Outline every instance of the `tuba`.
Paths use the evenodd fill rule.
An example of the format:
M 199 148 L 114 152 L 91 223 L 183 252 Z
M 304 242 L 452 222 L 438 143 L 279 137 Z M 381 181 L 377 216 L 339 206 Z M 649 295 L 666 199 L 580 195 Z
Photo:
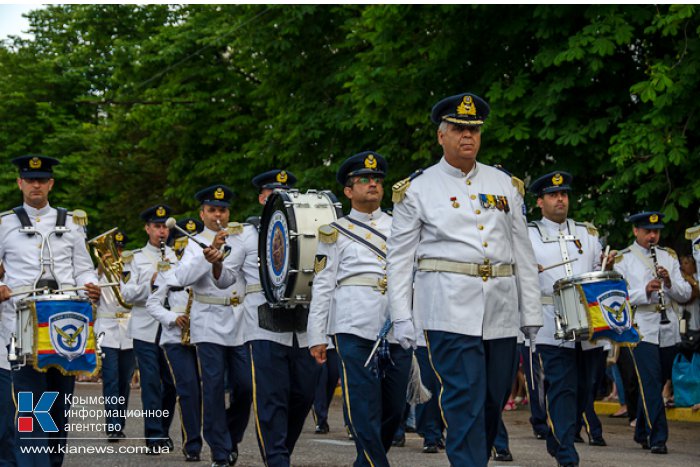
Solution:
M 117 283 L 117 285 L 110 286 L 119 304 L 126 309 L 131 309 L 132 305 L 125 302 L 122 296 L 120 288 L 118 284 L 120 281 L 124 264 L 117 250 L 113 234 L 117 229 L 116 227 L 91 239 L 87 242 L 94 257 L 99 267 L 109 282 Z

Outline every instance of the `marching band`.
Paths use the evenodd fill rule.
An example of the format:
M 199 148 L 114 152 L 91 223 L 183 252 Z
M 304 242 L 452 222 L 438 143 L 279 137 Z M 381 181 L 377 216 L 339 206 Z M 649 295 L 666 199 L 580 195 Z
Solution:
M 160 203 L 140 213 L 149 242 L 135 251 L 123 250 L 128 236 L 115 228 L 86 242 L 87 214 L 49 205 L 57 159 L 32 154 L 15 158 L 23 204 L 0 215 L 0 465 L 61 467 L 61 451 L 19 452 L 23 446 L 65 446 L 75 375 L 102 374 L 108 442 L 123 440 L 132 374 L 139 369 L 147 454 L 157 455 L 175 448 L 170 427 L 176 405 L 180 413 L 183 461 L 200 462 L 204 441 L 210 448 L 213 467 L 234 466 L 251 414 L 263 465 L 287 467 L 314 401 L 322 365 L 335 365 L 327 374 L 339 375 L 348 429 L 357 451 L 354 466 L 389 466 L 387 454 L 402 420 L 412 373 L 419 370 L 433 397 L 417 411 L 426 454 L 445 450 L 451 466 L 485 466 L 491 460 L 513 461 L 502 416 L 521 357 L 527 374 L 534 431 L 558 466 L 577 466 L 580 460 L 574 445 L 584 428 L 591 446 L 607 446 L 593 405 L 596 379 L 608 354 L 624 354 L 634 369 L 639 390 L 634 441 L 654 454 L 667 454 L 668 427 L 662 394 L 687 323 L 679 317 L 679 305 L 691 299 L 691 282 L 683 278 L 676 252 L 658 245 L 664 214 L 650 210 L 630 216 L 635 242 L 620 251 L 604 250 L 595 226 L 568 218 L 570 192 L 574 190 L 573 175 L 557 170 L 535 179 L 527 189 L 535 195 L 542 218 L 527 223 L 524 183 L 503 169 L 478 162 L 482 126 L 491 112 L 488 103 L 476 94 L 464 93 L 439 100 L 430 115 L 444 156 L 433 166 L 416 172 L 392 186 L 393 214 L 381 210 L 388 161 L 375 151 L 363 151 L 344 160 L 336 176 L 352 208 L 346 216 L 332 192 L 311 190 L 303 195 L 293 188 L 297 178 L 287 170 L 272 169 L 253 178 L 264 215 L 243 223 L 231 222 L 233 189 L 218 183 L 196 192 L 200 218 L 172 219 L 172 208 Z M 700 227 L 687 230 L 696 264 L 700 262 Z M 51 419 L 26 416 L 46 404 L 46 393 L 58 395 L 46 408 Z M 325 416 L 316 408 L 317 434 L 329 431 Z

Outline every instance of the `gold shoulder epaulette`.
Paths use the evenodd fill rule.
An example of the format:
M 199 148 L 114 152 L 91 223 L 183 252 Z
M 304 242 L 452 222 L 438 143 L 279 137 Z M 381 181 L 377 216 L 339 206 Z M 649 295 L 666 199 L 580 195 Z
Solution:
M 630 251 L 629 248 L 627 248 L 620 251 L 619 250 L 617 254 L 615 257 L 615 264 L 619 263 L 623 260 L 624 254 L 629 252 Z
M 675 259 L 678 259 L 678 256 L 676 252 L 672 248 L 668 247 L 660 247 L 664 250 L 672 257 Z
M 329 244 L 336 243 L 338 236 L 338 230 L 335 228 L 327 224 L 326 224 L 319 227 L 318 231 L 319 235 L 319 241 L 323 243 Z
M 395 183 L 392 187 L 392 203 L 399 203 L 404 199 L 406 192 L 410 186 L 411 181 L 423 174 L 423 169 L 418 169 L 408 177 Z
M 242 224 L 238 222 L 229 222 L 226 229 L 228 234 L 231 235 L 238 235 L 242 233 L 244 228 L 243 224 Z
M 598 230 L 595 226 L 595 225 L 589 222 L 585 222 L 583 223 L 586 228 L 588 232 L 591 236 L 599 236 L 599 234 Z
M 525 195 L 525 186 L 524 182 L 520 179 L 514 176 L 511 176 L 511 181 L 514 187 L 516 187 L 521 196 L 524 197 Z
M 84 227 L 88 224 L 88 217 L 86 212 L 85 211 L 80 209 L 75 209 L 77 210 L 72 211 L 73 222 L 77 225 Z
M 121 255 L 122 261 L 125 264 L 130 264 L 133 260 L 134 252 L 130 250 L 124 250 Z
M 700 225 L 696 225 L 696 226 L 686 229 L 685 234 L 685 239 L 690 240 L 694 240 L 698 237 L 700 236 Z

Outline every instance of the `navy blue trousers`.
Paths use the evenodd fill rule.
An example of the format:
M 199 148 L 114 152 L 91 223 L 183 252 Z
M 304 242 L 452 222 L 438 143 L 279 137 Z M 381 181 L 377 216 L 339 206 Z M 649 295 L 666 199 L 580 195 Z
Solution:
M 505 425 L 502 419 L 501 419 L 498 426 L 497 433 L 492 450 L 492 455 L 498 453 L 504 453 L 509 451 L 509 442 L 508 433 Z
M 531 416 L 529 420 L 535 435 L 540 435 L 545 436 L 549 430 L 545 408 L 540 404 L 539 397 L 539 388 L 540 382 L 538 376 L 540 372 L 540 363 L 537 349 L 532 356 L 532 369 L 530 366 L 530 348 L 523 345 L 518 345 L 523 362 L 522 366 L 526 379 L 526 385 Z M 534 382 L 534 389 L 532 386 Z
M 411 352 L 403 349 L 397 344 L 390 344 L 390 353 L 393 364 L 387 368 L 383 377 L 376 376 L 371 369 L 363 367 L 375 342 L 354 335 L 341 333 L 335 336 L 336 348 L 341 364 L 341 380 L 349 419 L 357 451 L 355 466 L 366 466 L 385 467 L 389 466 L 386 454 L 390 448 L 393 437 L 401 421 L 406 403 L 406 394 L 412 357 Z
M 105 409 L 110 412 L 118 411 L 122 413 L 127 410 L 130 391 L 130 385 L 134 371 L 135 365 L 135 359 L 133 349 L 123 350 L 114 348 L 102 347 L 105 356 L 102 361 L 103 394 L 108 402 L 123 397 L 125 402 L 122 404 L 105 403 Z M 119 416 L 108 416 L 105 421 L 108 432 L 123 432 L 126 421 L 125 417 Z M 115 429 L 110 430 L 110 426 Z
M 578 417 L 577 426 L 577 434 L 580 430 L 580 426 L 584 425 L 588 434 L 590 439 L 597 439 L 602 438 L 603 432 L 602 425 L 595 411 L 594 406 L 595 398 L 600 378 L 605 366 L 605 352 L 603 348 L 597 348 L 584 351 L 580 348 L 580 343 L 577 343 L 577 363 L 578 375 L 577 398 Z
M 326 354 L 327 358 L 326 362 L 321 366 L 321 370 L 319 376 L 318 383 L 316 387 L 313 408 L 313 413 L 316 425 L 319 426 L 327 423 L 328 411 L 331 402 L 336 388 L 338 384 L 339 374 L 339 363 L 337 353 L 335 349 L 328 349 Z
M 153 444 L 169 437 L 169 431 L 173 418 L 176 401 L 176 393 L 163 351 L 157 344 L 135 339 L 133 339 L 133 347 L 138 365 L 140 377 L 141 397 L 143 409 L 152 411 L 163 410 L 168 410 L 168 416 L 162 418 L 151 416 L 144 417 L 144 435 L 148 445 Z
M 226 461 L 242 439 L 249 420 L 252 397 L 252 387 L 249 355 L 245 346 L 226 346 L 210 343 L 198 343 L 197 348 L 197 355 L 202 384 L 203 416 L 203 435 L 211 450 L 213 461 Z M 225 408 L 225 376 L 227 372 L 231 391 L 231 405 Z
M 545 375 L 546 408 L 551 428 L 547 434 L 547 450 L 561 464 L 579 464 L 579 457 L 574 445 L 574 439 L 577 429 L 577 416 L 580 412 L 577 403 L 577 387 L 578 381 L 576 359 L 576 349 L 540 344 L 537 348 Z
M 639 381 L 639 401 L 637 411 L 637 421 L 634 436 L 634 440 L 639 443 L 646 443 L 650 446 L 665 445 L 668 439 L 668 427 L 662 393 L 664 384 L 671 376 L 672 365 L 677 351 L 676 346 L 662 348 L 655 344 L 640 342 L 633 351 L 633 358 Z
M 63 462 L 64 454 L 58 451 L 58 446 L 66 446 L 67 433 L 64 428 L 68 422 L 66 411 L 70 409 L 70 404 L 66 404 L 65 395 L 73 396 L 75 376 L 63 376 L 58 370 L 51 368 L 46 373 L 38 372 L 28 365 L 12 373 L 14 395 L 16 399 L 19 392 L 29 391 L 33 393 L 33 402 L 35 406 L 43 393 L 49 391 L 57 391 L 58 395 L 49 412 L 51 417 L 58 428 L 58 432 L 45 434 L 39 427 L 38 423 L 34 422 L 34 430 L 30 433 L 22 433 L 16 432 L 15 443 L 15 456 L 19 467 L 60 467 Z M 51 454 L 43 453 L 20 453 L 20 447 L 47 446 L 55 451 Z
M 517 368 L 516 337 L 484 341 L 480 336 L 470 336 L 440 331 L 425 331 L 426 340 L 433 368 L 442 385 L 439 401 L 447 432 L 446 445 L 446 452 L 451 464 L 457 466 L 486 466 L 497 433 L 502 411 L 508 399 Z
M 181 416 L 181 425 L 183 444 L 183 453 L 195 455 L 200 453 L 203 442 L 201 432 L 202 423 L 201 386 L 197 362 L 196 347 L 179 344 L 164 344 L 163 348 L 175 386 L 177 395 L 177 403 L 179 407 Z
M 425 387 L 431 392 L 432 396 L 427 402 L 416 406 L 416 430 L 424 439 L 424 445 L 435 445 L 442 440 L 444 424 L 440 413 L 439 398 L 441 387 L 440 383 L 431 366 L 427 347 L 419 347 L 414 351 L 420 368 L 422 381 Z
M 15 439 L 15 425 L 14 418 L 16 410 L 12 395 L 12 379 L 10 370 L 0 369 L 0 467 L 12 467 L 16 466 L 14 447 Z
M 265 340 L 254 340 L 248 343 L 251 359 L 253 391 L 253 403 L 259 448 L 264 462 L 268 467 L 289 466 L 291 454 L 303 428 L 304 423 L 314 401 L 315 392 L 321 367 L 310 354 L 308 348 L 300 348 L 295 335 L 292 347 Z

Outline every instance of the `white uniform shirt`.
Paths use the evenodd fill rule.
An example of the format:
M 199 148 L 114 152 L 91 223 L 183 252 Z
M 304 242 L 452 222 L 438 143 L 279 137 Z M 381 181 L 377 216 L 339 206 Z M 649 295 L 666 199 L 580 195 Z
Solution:
M 390 314 L 388 296 L 371 287 L 354 285 L 338 286 L 339 281 L 357 275 L 376 275 L 378 280 L 385 275 L 385 262 L 378 255 L 359 243 L 339 233 L 336 243 L 318 243 L 317 254 L 327 257 L 325 268 L 316 274 L 313 283 L 307 331 L 309 347 L 327 343 L 327 337 L 340 333 L 352 334 L 368 340 L 375 340 Z M 360 212 L 353 209 L 348 216 L 368 225 L 386 236 L 390 234 L 392 218 L 378 209 L 370 214 Z M 387 337 L 390 342 L 396 342 L 391 331 Z
M 574 263 L 569 263 L 572 275 L 576 275 L 601 270 L 601 263 L 600 259 L 602 248 L 597 235 L 590 234 L 585 225 L 566 221 L 560 224 L 544 218 L 540 221 L 543 228 L 543 236 L 552 238 L 560 235 L 576 237 L 581 243 L 580 254 L 574 240 L 569 240 L 565 242 L 568 259 L 576 259 Z M 552 241 L 544 242 L 539 230 L 531 223 L 528 227 L 528 231 L 537 262 L 544 267 L 564 261 L 559 241 Z M 570 348 L 575 348 L 575 342 L 566 342 L 554 338 L 555 329 L 554 318 L 555 309 L 554 305 L 542 305 L 544 317 L 544 325 L 538 334 L 536 343 Z M 540 291 L 542 296 L 552 297 L 554 283 L 567 276 L 566 266 L 562 265 L 539 273 L 539 279 Z M 588 341 L 581 341 L 582 349 L 586 350 L 591 348 L 602 347 L 602 342 L 598 345 L 592 344 Z
M 188 289 L 176 290 L 172 288 L 180 288 L 174 269 L 158 273 L 154 285 L 157 288 L 149 296 L 146 307 L 151 316 L 161 324 L 161 334 L 159 344 L 181 344 L 182 329 L 176 323 L 177 317 L 185 313 L 189 297 Z M 168 303 L 169 309 L 165 307 L 166 298 Z M 181 267 L 181 263 L 178 263 L 175 268 Z
M 124 265 L 124 272 L 129 272 L 130 276 L 127 282 L 122 281 L 120 284 L 123 298 L 128 303 L 133 304 L 132 313 L 128 329 L 128 337 L 155 344 L 158 328 L 158 322 L 146 311 L 146 302 L 151 291 L 151 280 L 157 269 L 157 265 L 161 258 L 160 248 L 148 243 L 143 248 L 133 251 L 133 257 L 131 261 Z M 166 246 L 166 257 L 171 264 L 176 263 L 176 257 L 172 249 Z
M 646 311 L 636 310 L 634 319 L 643 342 L 653 343 L 665 347 L 672 346 L 680 342 L 678 316 L 674 313 L 671 301 L 684 302 L 689 299 L 691 292 L 690 286 L 682 277 L 678 260 L 663 248 L 657 248 L 657 254 L 658 264 L 669 271 L 672 288 L 663 287 L 666 296 L 667 314 L 671 324 L 660 325 L 661 314 L 654 311 Z M 635 242 L 628 248 L 620 252 L 621 257 L 616 258 L 615 269 L 623 275 L 628 284 L 631 305 L 657 305 L 659 301 L 658 292 L 653 292 L 648 298 L 646 294 L 646 286 L 656 276 L 651 266 L 652 262 L 649 251 Z M 648 260 L 642 261 L 633 251 L 637 252 Z
M 221 305 L 214 305 L 202 303 L 195 299 L 192 305 L 190 317 L 190 330 L 191 342 L 195 344 L 204 342 L 227 346 L 237 346 L 244 344 L 243 323 L 243 310 L 241 306 Z M 212 264 L 206 261 L 201 248 L 194 242 L 189 242 L 181 259 L 181 266 L 175 269 L 175 274 L 178 281 L 183 287 L 192 287 L 195 294 L 201 294 L 205 296 L 232 297 L 235 291 L 240 298 L 244 295 L 244 285 L 238 281 L 225 289 L 220 289 L 216 284 L 212 271 Z M 204 231 L 194 237 L 204 244 L 211 244 L 215 236 L 215 232 L 205 227 Z
M 104 333 L 102 340 L 101 347 L 125 350 L 133 349 L 133 340 L 127 336 L 129 323 L 131 315 L 130 311 L 119 304 L 111 287 L 103 287 L 100 300 L 97 309 L 97 316 L 94 323 L 94 328 L 95 336 L 99 336 L 100 333 Z M 118 313 L 125 313 L 122 318 L 117 318 L 115 314 Z M 105 282 L 104 275 L 99 275 L 100 282 Z
M 490 339 L 515 337 L 520 326 L 541 326 L 543 322 L 535 257 L 528 237 L 522 197 L 510 177 L 496 168 L 479 163 L 467 174 L 447 163 L 444 157 L 411 182 L 403 200 L 394 206 L 392 231 L 388 243 L 388 288 L 393 320 L 413 318 L 416 328 L 450 332 Z M 486 258 L 493 264 L 514 264 L 515 275 L 508 277 L 483 278 L 454 273 L 418 271 L 412 284 L 413 261 L 417 259 L 430 258 L 482 264 Z M 504 196 L 510 209 L 485 208 L 480 201 L 479 194 Z
M 217 284 L 224 289 L 234 283 L 234 276 L 243 277 L 246 286 L 260 285 L 258 262 L 258 231 L 253 225 L 245 224 L 241 234 L 230 235 L 227 240 L 231 248 L 231 253 L 224 261 L 222 274 Z M 262 291 L 246 294 L 242 305 L 245 314 L 244 323 L 245 334 L 244 338 L 245 342 L 256 340 L 265 340 L 292 347 L 293 343 L 293 332 L 278 333 L 263 329 L 259 326 L 258 315 L 258 307 L 267 301 Z M 307 340 L 305 332 L 297 333 L 297 340 L 300 347 L 306 347 Z

